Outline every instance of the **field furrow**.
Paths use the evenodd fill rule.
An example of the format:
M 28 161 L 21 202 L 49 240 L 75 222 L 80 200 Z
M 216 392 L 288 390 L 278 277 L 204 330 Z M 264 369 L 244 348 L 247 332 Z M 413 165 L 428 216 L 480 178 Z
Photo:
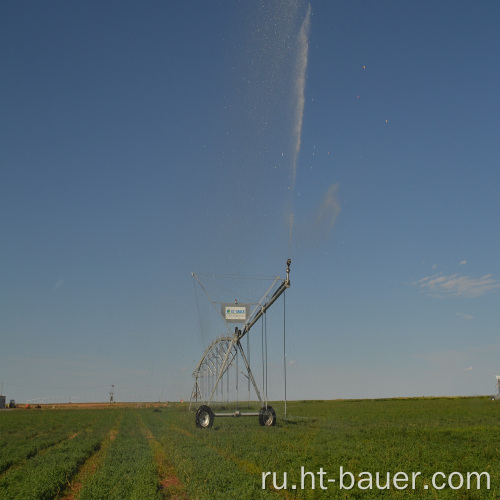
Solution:
M 151 431 L 141 417 L 141 422 L 142 430 L 151 448 L 157 466 L 160 488 L 160 492 L 163 498 L 188 499 L 187 495 L 183 486 L 176 474 L 176 471 L 168 457 L 165 449 L 155 438 Z
M 69 480 L 68 484 L 62 492 L 57 496 L 57 500 L 73 500 L 77 498 L 84 484 L 90 481 L 93 476 L 102 464 L 109 448 L 111 444 L 116 437 L 121 419 L 123 415 L 119 415 L 116 420 L 112 428 L 101 442 L 96 451 L 85 460 L 73 477 Z
M 153 413 L 143 414 L 142 417 L 154 436 L 162 447 L 170 462 L 175 465 L 176 474 L 184 486 L 187 494 L 190 498 L 277 498 L 271 491 L 264 491 L 259 488 L 260 474 L 252 463 L 244 458 L 231 455 L 229 451 L 233 446 L 222 447 L 206 442 L 207 438 L 214 435 L 213 429 L 206 432 L 194 427 L 194 413 L 183 410 L 175 412 L 167 411 L 163 414 Z
M 21 464 L 26 460 L 35 456 L 39 453 L 59 444 L 68 439 L 77 435 L 73 429 L 60 428 L 58 429 L 51 429 L 38 432 L 35 436 L 24 439 L 18 439 L 18 436 L 12 437 L 10 442 L 6 443 L 0 450 L 0 477 L 2 477 L 10 468 Z
M 52 499 L 56 497 L 75 473 L 83 462 L 98 449 L 103 436 L 109 424 L 108 420 L 109 414 L 103 413 L 99 415 L 88 413 L 68 412 L 67 417 L 67 426 L 64 430 L 65 437 L 45 448 L 37 449 L 37 453 L 22 460 L 5 472 L 0 479 L 0 498 L 39 499 Z M 55 419 L 59 419 L 59 415 L 54 415 Z
M 89 500 L 99 498 L 112 500 L 139 499 L 161 499 L 160 486 L 157 474 L 157 466 L 151 449 L 142 431 L 138 414 L 136 410 L 124 410 L 122 420 L 115 438 L 111 440 L 109 448 L 98 468 L 89 480 L 84 483 L 77 498 L 81 500 Z
M 194 415 L 182 404 L 159 408 L 118 408 L 106 409 L 0 413 L 0 429 L 4 447 L 3 462 L 14 459 L 5 450 L 15 450 L 16 443 L 26 453 L 27 435 L 36 439 L 54 432 L 60 442 L 39 450 L 32 456 L 19 459 L 0 476 L 0 499 L 110 500 L 179 498 L 206 499 L 310 498 L 359 499 L 385 498 L 390 499 L 498 499 L 500 494 L 500 426 L 500 404 L 485 398 L 428 399 L 390 400 L 289 402 L 289 419 L 281 419 L 282 409 L 277 403 L 278 421 L 276 427 L 261 427 L 254 418 L 216 418 L 212 429 L 200 429 L 195 426 Z M 418 472 L 415 485 L 408 484 L 403 488 L 389 480 L 397 473 L 410 475 Z M 460 486 L 461 478 L 475 472 L 481 473 L 481 477 L 472 475 L 472 487 Z M 341 470 L 348 471 L 349 488 L 339 488 Z M 320 470 L 329 478 L 337 480 L 329 483 L 320 482 Z M 445 475 L 438 477 L 438 488 L 431 481 L 437 471 Z M 23 437 L 20 422 L 27 424 L 27 434 Z M 444 478 L 451 474 L 455 484 L 447 484 Z M 376 476 L 383 487 L 375 489 Z

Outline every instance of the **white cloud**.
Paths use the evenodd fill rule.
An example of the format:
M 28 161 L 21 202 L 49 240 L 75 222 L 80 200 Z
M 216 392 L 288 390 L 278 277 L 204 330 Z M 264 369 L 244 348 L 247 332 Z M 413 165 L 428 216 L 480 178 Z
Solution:
M 470 320 L 474 319 L 474 316 L 470 315 L 471 314 L 457 313 L 457 317 L 458 316 L 466 320 Z
M 460 266 L 465 265 L 467 264 L 467 260 L 462 260 L 459 264 Z
M 58 289 L 64 285 L 64 279 L 62 278 L 60 278 L 55 284 L 53 287 L 53 290 L 57 290 Z
M 420 279 L 412 284 L 428 294 L 440 297 L 446 297 L 450 296 L 470 298 L 478 297 L 496 289 L 500 287 L 498 280 L 494 279 L 492 274 L 487 274 L 477 278 L 459 275 L 458 273 L 450 275 L 436 274 Z
M 337 183 L 331 185 L 327 191 L 318 213 L 316 220 L 316 228 L 321 227 L 325 230 L 325 235 L 328 236 L 334 226 L 341 209 L 338 197 L 338 192 L 339 184 Z
M 475 368 L 471 366 L 467 368 L 463 371 L 473 371 L 474 369 Z

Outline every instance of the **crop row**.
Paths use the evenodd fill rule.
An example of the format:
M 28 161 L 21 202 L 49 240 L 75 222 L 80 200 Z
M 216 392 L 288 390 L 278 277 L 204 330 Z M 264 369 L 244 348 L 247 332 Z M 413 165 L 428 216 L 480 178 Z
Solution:
M 203 437 L 215 434 L 211 429 L 206 433 L 194 426 L 194 414 L 184 411 L 174 411 L 158 413 L 145 413 L 140 416 L 155 438 L 163 448 L 170 460 L 175 466 L 175 472 L 187 495 L 191 498 L 258 498 L 267 496 L 269 492 L 263 492 L 257 484 L 259 470 L 252 470 L 251 464 L 247 470 L 240 462 L 235 461 L 230 453 L 232 446 L 221 449 L 204 443 Z M 241 439 L 245 439 L 247 429 L 242 429 Z M 261 430 L 255 417 L 254 425 Z
M 50 445 L 48 441 L 43 441 L 43 447 L 36 449 L 36 453 L 27 457 L 8 469 L 0 478 L 0 498 L 47 499 L 52 499 L 58 494 L 84 461 L 98 449 L 107 430 L 117 416 L 111 412 L 103 412 L 99 414 L 87 412 L 67 412 L 68 422 L 64 427 L 58 428 L 52 440 L 54 444 Z M 47 414 L 58 420 L 58 415 L 52 412 Z M 23 446 L 21 450 L 26 450 L 27 446 Z
M 500 439 L 500 405 L 483 398 L 463 399 L 429 399 L 369 401 L 293 402 L 288 404 L 288 419 L 279 418 L 276 427 L 260 427 L 256 418 L 224 419 L 217 417 L 212 429 L 196 429 L 193 413 L 184 406 L 155 409 L 127 409 L 55 412 L 47 411 L 45 419 L 32 420 L 28 431 L 39 437 L 47 434 L 51 419 L 54 432 L 63 432 L 64 438 L 55 444 L 39 449 L 33 456 L 20 459 L 0 476 L 0 498 L 45 499 L 52 498 L 85 500 L 99 498 L 113 499 L 212 498 L 317 498 L 320 494 L 319 487 L 284 491 L 270 488 L 262 489 L 262 472 L 275 471 L 280 478 L 286 471 L 289 484 L 300 484 L 301 467 L 313 473 L 322 469 L 334 478 L 341 465 L 358 477 L 361 472 L 393 473 L 400 471 L 421 473 L 416 490 L 369 491 L 329 489 L 328 498 L 462 498 L 477 499 L 498 498 L 500 491 L 500 456 L 497 443 Z M 436 471 L 451 472 L 487 471 L 491 478 L 490 490 L 458 491 L 448 487 L 438 491 L 427 488 L 431 475 Z M 278 416 L 283 417 L 284 405 L 276 404 Z M 23 436 L 17 431 L 11 434 L 23 440 Z M 67 421 L 59 420 L 59 415 L 66 415 Z M 5 438 L 5 446 L 10 447 L 10 439 Z
M 140 417 L 141 410 L 119 409 L 109 410 L 53 412 L 46 411 L 43 419 L 34 416 L 26 436 L 12 432 L 4 444 L 4 462 L 14 464 L 0 475 L 0 499 L 6 498 L 33 499 L 74 498 L 87 499 L 104 498 L 108 499 L 145 498 L 160 499 L 173 493 L 180 498 L 184 496 L 180 485 L 173 471 L 173 467 L 161 446 L 155 439 Z M 20 419 L 24 419 L 28 413 L 17 412 Z M 29 435 L 36 436 L 29 449 Z M 60 415 L 66 416 L 66 422 L 61 426 Z M 16 452 L 15 438 L 21 440 Z
M 110 500 L 131 498 L 144 499 L 161 499 L 157 468 L 152 451 L 141 425 L 136 411 L 131 410 L 125 412 L 117 435 L 97 471 L 89 481 L 85 483 L 78 498 L 82 500 L 101 498 L 105 498 Z
M 287 472 L 289 484 L 300 484 L 301 468 L 314 473 L 322 468 L 335 478 L 341 465 L 358 477 L 361 472 L 368 471 L 373 473 L 420 472 L 416 489 L 363 492 L 359 490 L 343 491 L 331 487 L 328 492 L 329 498 L 371 498 L 375 496 L 395 498 L 429 498 L 433 494 L 440 498 L 498 498 L 500 491 L 500 455 L 497 444 L 500 439 L 500 406 L 484 398 L 420 399 L 373 401 L 294 402 L 288 404 L 288 420 L 279 419 L 276 428 L 261 428 L 253 418 L 229 419 L 216 418 L 213 429 L 195 429 L 193 413 L 178 411 L 164 415 L 144 414 L 143 418 L 155 436 L 169 452 L 176 465 L 176 473 L 191 498 L 265 498 L 283 495 L 298 498 L 317 498 L 320 488 L 289 491 L 262 490 L 262 472 L 275 471 L 278 475 Z M 491 479 L 490 489 L 454 490 L 448 487 L 438 492 L 430 487 L 430 477 L 439 470 L 445 473 L 458 472 L 487 471 Z M 277 404 L 278 415 L 283 415 L 283 405 Z
M 93 425 L 97 417 L 96 413 L 88 412 L 5 412 L 0 417 L 1 438 L 0 443 L 0 474 L 21 461 L 35 456 L 43 450 L 62 442 L 72 436 Z M 107 416 L 103 414 L 101 418 Z

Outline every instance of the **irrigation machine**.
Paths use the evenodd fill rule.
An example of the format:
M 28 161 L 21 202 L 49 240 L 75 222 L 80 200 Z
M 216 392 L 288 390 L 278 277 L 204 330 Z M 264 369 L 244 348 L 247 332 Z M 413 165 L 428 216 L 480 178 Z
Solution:
M 275 277 L 272 284 L 256 304 L 240 304 L 235 300 L 234 304 L 214 302 L 196 274 L 192 274 L 224 322 L 229 334 L 217 338 L 208 345 L 192 374 L 195 380 L 190 402 L 196 409 L 195 421 L 197 428 L 211 428 L 215 417 L 258 417 L 260 426 L 274 426 L 276 422 L 276 413 L 274 408 L 268 404 L 267 395 L 267 340 L 266 312 L 290 286 L 290 271 L 291 259 L 286 262 L 286 278 Z M 260 406 L 260 411 L 242 411 L 238 408 L 234 411 L 226 411 L 225 397 L 229 403 L 230 384 L 235 383 L 238 391 L 238 376 L 239 372 L 246 378 L 248 386 L 248 398 L 250 407 L 250 386 L 252 386 Z M 263 358 L 262 395 L 250 366 L 250 354 L 249 333 L 260 319 L 262 326 L 262 354 Z M 284 362 L 285 376 L 285 417 L 286 415 L 286 362 Z M 247 354 L 243 347 L 242 340 L 247 335 Z M 213 410 L 214 405 L 220 406 L 220 410 Z
M 491 396 L 491 401 L 500 400 L 500 377 L 498 374 L 496 377 L 496 388 L 497 392 L 495 395 Z

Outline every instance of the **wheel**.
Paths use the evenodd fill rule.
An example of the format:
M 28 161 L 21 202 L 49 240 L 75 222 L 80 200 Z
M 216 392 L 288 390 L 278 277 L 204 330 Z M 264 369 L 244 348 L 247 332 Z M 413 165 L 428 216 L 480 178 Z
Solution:
M 195 420 L 197 428 L 208 428 L 212 427 L 214 419 L 214 415 L 212 411 L 209 406 L 203 405 L 198 408 L 196 415 Z
M 276 422 L 276 413 L 274 409 L 270 406 L 268 405 L 266 409 L 266 407 L 262 407 L 259 412 L 259 424 L 262 426 L 275 426 Z

